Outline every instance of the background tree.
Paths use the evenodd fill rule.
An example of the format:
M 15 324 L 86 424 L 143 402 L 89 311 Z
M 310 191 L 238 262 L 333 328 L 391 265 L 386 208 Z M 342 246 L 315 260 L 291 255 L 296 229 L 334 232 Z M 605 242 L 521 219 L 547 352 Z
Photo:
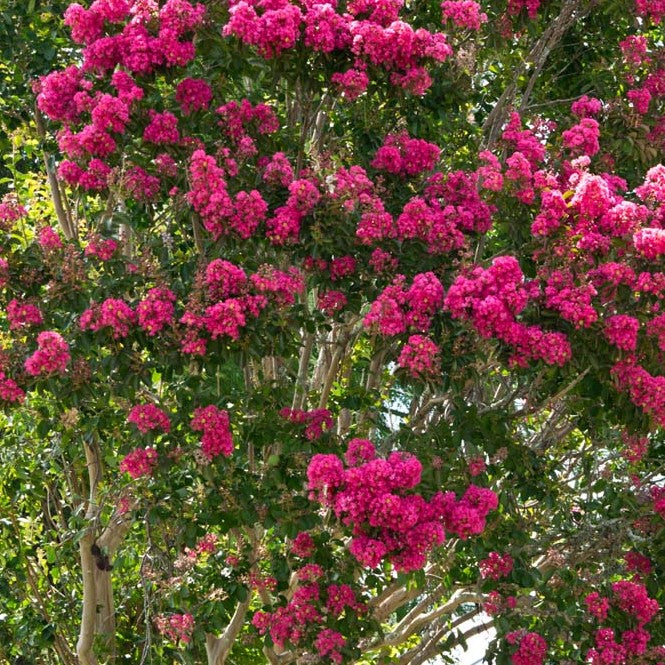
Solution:
M 498 663 L 656 663 L 665 661 L 662 619 L 665 379 L 662 375 L 665 230 L 665 166 L 653 166 L 663 151 L 665 79 L 661 2 L 511 1 L 485 8 L 471 1 L 312 3 L 96 0 L 88 9 L 73 3 L 63 14 L 73 42 L 59 43 L 54 14 L 9 6 L 21 30 L 53 30 L 52 54 L 15 33 L 7 63 L 21 112 L 5 124 L 11 143 L 2 220 L 0 397 L 3 401 L 0 657 L 7 662 L 90 663 L 134 662 L 239 663 L 423 663 L 438 654 L 444 659 L 473 633 L 493 627 L 499 636 L 489 655 Z M 39 73 L 45 59 L 63 65 L 32 83 L 19 72 Z M 469 622 L 483 610 L 490 616 L 479 628 Z

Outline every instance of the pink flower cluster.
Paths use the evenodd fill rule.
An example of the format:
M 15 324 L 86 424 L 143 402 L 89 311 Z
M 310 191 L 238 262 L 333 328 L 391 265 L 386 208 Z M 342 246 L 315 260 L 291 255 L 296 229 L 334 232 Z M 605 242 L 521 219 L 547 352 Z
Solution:
M 25 393 L 13 380 L 6 376 L 5 372 L 0 371 L 0 400 L 7 402 L 13 402 L 22 403 L 25 398 Z
M 111 329 L 113 338 L 118 339 L 124 338 L 129 335 L 131 326 L 135 324 L 137 319 L 136 312 L 126 303 L 122 300 L 114 298 L 109 298 L 99 305 L 94 305 L 82 313 L 79 319 L 79 325 L 82 330 L 91 330 L 95 332 L 107 327 Z
M 357 263 L 356 259 L 352 256 L 347 255 L 336 258 L 331 261 L 329 267 L 330 277 L 332 281 L 337 281 L 351 275 L 355 272 Z
M 346 296 L 343 292 L 334 290 L 328 290 L 319 293 L 317 300 L 317 308 L 319 309 L 328 316 L 332 316 L 336 312 L 341 311 L 346 306 L 347 300 Z
M 327 597 L 326 604 L 326 608 L 330 613 L 336 617 L 341 616 L 347 607 L 358 613 L 362 612 L 366 609 L 364 605 L 357 600 L 354 592 L 349 585 L 345 584 L 336 585 L 332 584 L 327 587 L 326 592 Z
M 409 375 L 416 379 L 428 379 L 435 380 L 440 377 L 441 369 L 440 349 L 432 340 L 427 337 L 420 335 L 411 335 L 402 349 L 398 358 L 398 365 L 407 371 Z
M 231 101 L 219 107 L 215 111 L 223 118 L 218 124 L 232 140 L 241 146 L 243 139 L 251 138 L 248 128 L 253 128 L 257 133 L 262 135 L 275 133 L 280 127 L 279 121 L 273 109 L 268 105 L 261 103 L 254 106 L 246 98 L 239 102 Z
M 483 611 L 490 615 L 495 615 L 507 610 L 515 609 L 518 600 L 513 596 L 502 596 L 502 594 L 495 590 L 489 592 L 488 597 L 482 605 Z
M 660 164 L 648 170 L 643 184 L 635 189 L 635 193 L 645 202 L 650 202 L 665 203 L 665 165 Z
M 520 153 L 527 161 L 531 167 L 535 168 L 540 163 L 544 160 L 546 153 L 545 146 L 538 140 L 533 131 L 526 129 L 522 129 L 522 123 L 520 115 L 516 112 L 511 112 L 509 121 L 502 133 L 502 138 L 516 153 Z
M 314 564 L 308 564 L 297 571 L 297 577 L 300 582 L 310 582 L 297 587 L 288 602 L 271 613 L 259 611 L 254 614 L 252 623 L 261 635 L 269 632 L 274 643 L 282 650 L 286 643 L 298 646 L 306 639 L 312 641 L 320 657 L 329 657 L 335 663 L 342 663 L 341 655 L 337 652 L 345 643 L 344 638 L 330 628 L 319 629 L 319 625 L 324 622 L 324 615 L 337 618 L 348 608 L 358 614 L 365 610 L 365 606 L 357 600 L 354 591 L 346 584 L 328 586 L 322 595 L 322 589 L 316 581 L 323 576 L 323 568 Z
M 177 85 L 176 89 L 175 98 L 179 105 L 183 114 L 188 115 L 195 111 L 206 109 L 212 100 L 212 90 L 206 81 L 200 79 L 186 78 Z
M 205 554 L 213 554 L 217 548 L 219 539 L 217 535 L 213 533 L 208 533 L 198 540 L 194 548 L 185 547 L 185 553 L 189 559 L 195 560 Z
M 652 563 L 650 559 L 636 551 L 630 551 L 625 554 L 624 559 L 626 563 L 627 571 L 634 572 L 639 575 L 649 575 L 652 570 Z
M 14 193 L 9 193 L 4 196 L 0 202 L 0 228 L 7 230 L 13 227 L 16 221 L 26 216 L 27 212 L 26 208 L 18 203 L 18 199 Z
M 465 275 L 458 276 L 450 287 L 444 304 L 454 318 L 470 321 L 481 336 L 488 338 L 495 337 L 512 347 L 514 352 L 512 359 L 515 364 L 526 365 L 530 359 L 541 359 L 550 364 L 564 365 L 573 355 L 568 341 L 562 333 L 544 332 L 537 326 L 528 326 L 517 321 L 516 317 L 525 309 L 531 295 L 529 285 L 525 284 L 524 277 L 516 259 L 512 257 L 500 257 L 493 260 L 490 268 L 474 267 Z
M 479 30 L 482 23 L 486 23 L 488 19 L 487 14 L 480 11 L 480 5 L 473 0 L 444 0 L 441 5 L 443 16 L 444 19 L 452 21 L 456 26 L 473 30 Z
M 50 375 L 55 373 L 64 374 L 67 366 L 71 358 L 68 344 L 59 333 L 52 331 L 44 331 L 39 334 L 37 338 L 38 349 L 32 355 L 26 359 L 24 366 L 28 374 L 35 376 L 42 374 Z
M 371 305 L 370 309 L 363 322 L 366 329 L 376 325 L 380 333 L 384 335 L 396 335 L 404 332 L 409 328 L 421 331 L 425 331 L 430 327 L 433 317 L 440 309 L 443 303 L 444 291 L 440 281 L 432 272 L 416 274 L 411 286 L 406 290 L 404 276 L 400 275 L 394 280 L 391 286 L 387 287 Z
M 577 328 L 587 328 L 597 321 L 598 315 L 592 304 L 593 297 L 597 295 L 597 291 L 593 285 L 583 283 L 579 285 L 575 285 L 575 278 L 572 272 L 567 270 L 554 270 L 549 274 L 545 288 L 545 302 L 546 306 L 559 312 L 564 319 L 572 323 Z M 619 319 L 614 326 L 610 324 L 607 334 L 612 335 L 615 326 L 628 325 L 625 320 Z M 620 339 L 625 342 L 624 336 L 619 335 Z
M 79 121 L 80 116 L 79 106 L 76 102 L 77 94 L 92 87 L 91 83 L 83 79 L 84 74 L 77 66 L 71 65 L 64 70 L 53 72 L 41 79 L 38 86 L 37 104 L 40 110 L 52 120 L 71 123 Z
M 306 424 L 305 435 L 308 440 L 315 440 L 321 437 L 324 432 L 330 430 L 333 425 L 333 420 L 331 412 L 326 409 L 316 409 L 308 411 L 286 407 L 280 410 L 279 415 L 283 418 L 295 424 Z
M 307 473 L 310 498 L 330 507 L 344 524 L 352 527 L 353 537 L 349 547 L 350 552 L 362 565 L 373 568 L 386 558 L 400 571 L 420 570 L 425 564 L 429 551 L 445 539 L 444 525 L 463 538 L 483 531 L 487 513 L 497 507 L 497 497 L 492 491 L 470 486 L 462 500 L 457 502 L 453 492 L 435 494 L 428 503 L 421 495 L 411 492 L 420 482 L 422 466 L 415 456 L 394 452 L 386 460 L 376 458 L 373 445 L 368 440 L 352 440 L 346 459 L 352 465 L 345 470 L 342 460 L 335 455 L 315 455 L 310 462 Z
M 234 199 L 228 194 L 225 170 L 218 166 L 214 157 L 208 155 L 202 150 L 196 150 L 192 155 L 189 168 L 190 184 L 187 200 L 201 217 L 205 227 L 216 239 L 233 231 L 243 238 L 249 238 L 261 222 L 265 220 L 268 207 L 259 192 L 255 190 L 248 192 L 241 191 L 236 194 Z
M 264 58 L 271 58 L 277 56 L 284 50 L 293 48 L 300 37 L 300 28 L 302 21 L 302 12 L 300 8 L 287 2 L 277 3 L 275 9 L 268 9 L 259 15 L 250 3 L 240 0 L 233 3 L 230 8 L 230 19 L 223 29 L 223 35 L 228 36 L 234 36 L 247 44 L 255 47 Z
M 624 444 L 624 448 L 622 453 L 623 457 L 631 463 L 638 463 L 647 452 L 649 447 L 649 439 L 646 437 L 641 437 L 637 435 L 630 435 L 626 432 L 623 432 L 622 436 L 622 440 Z
M 475 477 L 483 473 L 486 469 L 486 465 L 483 456 L 475 456 L 468 461 L 467 468 L 471 476 Z
M 571 104 L 571 112 L 578 117 L 583 118 L 599 114 L 602 109 L 602 102 L 595 98 L 591 98 L 586 95 L 584 95 Z
M 595 634 L 595 648 L 590 649 L 586 655 L 587 661 L 593 665 L 605 665 L 609 663 L 624 663 L 633 656 L 643 656 L 646 652 L 651 636 L 643 627 L 655 617 L 660 608 L 657 601 L 649 597 L 645 586 L 634 578 L 633 581 L 620 581 L 612 584 L 613 595 L 611 602 L 596 592 L 589 594 L 585 600 L 588 610 L 600 621 L 604 621 L 611 606 L 617 607 L 637 622 L 637 628 L 623 631 L 620 644 L 616 641 L 615 632 L 612 628 L 599 628 Z M 644 563 L 640 557 L 640 565 Z
M 653 508 L 655 512 L 665 519 L 665 487 L 660 487 L 655 485 L 650 488 L 650 492 L 653 503 Z
M 291 553 L 296 556 L 302 558 L 308 558 L 312 556 L 316 550 L 316 546 L 314 541 L 310 534 L 306 532 L 300 532 L 294 539 L 291 545 Z
M 127 418 L 128 422 L 135 424 L 137 428 L 141 433 L 145 433 L 155 430 L 160 430 L 166 433 L 170 431 L 171 424 L 168 415 L 162 410 L 153 404 L 140 404 L 132 407 Z
M 294 178 L 294 173 L 291 164 L 286 156 L 281 151 L 273 154 L 269 161 L 265 162 L 263 174 L 263 180 L 274 187 L 281 186 L 287 188 Z
M 497 552 L 489 552 L 489 556 L 479 562 L 479 568 L 481 576 L 484 580 L 488 578 L 496 581 L 509 575 L 513 568 L 513 560 L 510 554 L 501 555 Z
M 623 56 L 625 62 L 630 65 L 640 65 L 645 58 L 648 48 L 648 43 L 647 38 L 643 35 L 629 35 L 619 43 Z
M 384 140 L 383 144 L 377 151 L 371 164 L 373 168 L 404 177 L 412 177 L 432 170 L 440 158 L 440 149 L 436 145 L 420 139 L 411 138 L 405 131 L 400 133 L 388 135 Z
M 599 152 L 600 148 L 599 143 L 599 136 L 600 134 L 598 122 L 593 118 L 583 117 L 578 124 L 567 130 L 562 133 L 563 145 L 570 150 L 571 154 L 575 156 L 583 155 L 592 156 Z
M 633 107 L 638 114 L 644 115 L 648 113 L 650 104 L 652 97 L 651 92 L 645 88 L 629 90 L 626 94 L 627 99 L 630 101 Z
M 338 86 L 346 100 L 351 101 L 357 99 L 362 93 L 366 91 L 369 84 L 369 78 L 365 72 L 361 70 L 351 68 L 344 72 L 337 72 L 332 75 L 331 82 Z
M 195 622 L 193 616 L 188 614 L 172 614 L 168 616 L 162 614 L 155 617 L 155 625 L 160 633 L 175 643 L 181 642 L 185 644 L 189 643 L 195 626 Z
M 616 380 L 618 389 L 628 392 L 632 402 L 646 413 L 652 416 L 657 424 L 665 425 L 665 376 L 654 376 L 641 366 L 629 361 L 620 361 L 612 368 L 611 373 Z
M 411 239 L 418 239 L 427 245 L 428 252 L 436 254 L 447 253 L 464 247 L 466 243 L 464 235 L 458 226 L 462 220 L 460 214 L 461 208 L 449 204 L 442 208 L 439 202 L 435 200 L 428 202 L 420 197 L 414 197 L 405 204 L 402 212 L 396 220 L 396 235 L 400 240 Z
M 634 616 L 640 626 L 649 623 L 656 615 L 660 609 L 658 602 L 650 598 L 645 586 L 639 583 L 623 580 L 621 581 L 612 583 L 612 589 L 614 596 L 613 601 L 625 612 Z
M 479 185 L 486 189 L 495 190 L 502 178 L 498 161 L 489 157 L 490 153 L 486 151 L 482 154 L 488 165 L 479 167 L 476 172 L 467 172 L 460 170 L 454 171 L 445 176 L 439 172 L 433 174 L 428 180 L 425 195 L 431 202 L 446 203 L 445 209 L 446 215 L 454 221 L 456 227 L 465 232 L 485 233 L 492 227 L 492 215 L 495 209 L 483 201 L 479 194 Z M 442 237 L 439 242 L 445 242 Z
M 592 592 L 585 597 L 586 610 L 600 621 L 604 621 L 606 619 L 610 604 L 608 599 L 603 597 L 597 592 Z
M 167 288 L 151 288 L 144 299 L 139 302 L 136 308 L 136 312 L 139 326 L 145 330 L 152 337 L 169 325 L 173 324 L 174 314 L 174 304 L 176 297 L 174 293 Z
M 45 252 L 52 251 L 62 248 L 63 244 L 61 239 L 56 230 L 51 227 L 47 226 L 40 229 L 37 240 L 39 245 Z
M 311 212 L 320 199 L 320 193 L 317 187 L 311 179 L 302 179 L 294 180 L 288 185 L 289 197 L 286 204 L 286 208 L 295 212 L 301 215 L 306 215 Z
M 206 11 L 202 4 L 192 5 L 186 0 L 168 0 L 159 10 L 155 3 L 131 3 L 120 1 L 96 0 L 87 10 L 76 3 L 69 6 L 65 13 L 65 23 L 70 27 L 73 40 L 85 45 L 83 68 L 88 71 L 110 71 L 120 64 L 131 73 L 148 74 L 161 66 L 184 66 L 195 56 L 192 42 L 182 38 L 199 26 Z M 110 30 L 103 24 L 121 24 L 127 21 L 120 32 L 105 36 Z
M 206 340 L 199 335 L 199 331 L 206 330 L 213 339 L 223 336 L 236 340 L 240 337 L 241 329 L 245 327 L 249 316 L 257 318 L 271 302 L 278 307 L 285 307 L 295 304 L 295 296 L 303 292 L 305 285 L 302 273 L 293 267 L 286 271 L 280 271 L 266 264 L 248 278 L 242 269 L 228 261 L 215 258 L 206 268 L 205 281 L 212 300 L 226 295 L 230 296 L 206 308 L 203 315 L 188 311 L 179 320 L 189 328 L 182 347 L 184 353 L 205 354 Z
M 640 15 L 651 19 L 655 24 L 659 24 L 665 17 L 665 5 L 662 0 L 635 0 L 636 12 Z
M 634 351 L 637 346 L 637 338 L 640 324 L 637 318 L 627 315 L 614 315 L 605 319 L 605 326 L 604 333 L 609 342 L 621 350 Z
M 665 253 L 665 229 L 657 228 L 644 228 L 639 230 L 634 234 L 633 239 L 634 246 L 637 251 L 646 258 L 652 260 L 656 260 Z
M 326 628 L 319 633 L 314 643 L 318 653 L 321 658 L 328 658 L 337 665 L 341 664 L 343 660 L 342 654 L 338 650 L 344 647 L 346 640 L 339 632 Z
M 149 447 L 147 448 L 137 448 L 126 455 L 120 463 L 119 469 L 122 473 L 126 472 L 134 479 L 144 476 L 150 476 L 158 462 L 158 454 L 155 448 Z
M 254 614 L 252 623 L 262 636 L 268 630 L 273 641 L 278 647 L 283 649 L 286 642 L 296 645 L 304 638 L 310 625 L 322 623 L 323 617 L 317 606 L 320 599 L 320 590 L 318 584 L 314 583 L 301 586 L 296 589 L 288 603 L 284 606 L 278 607 L 274 613 L 268 613 L 260 611 Z
M 156 176 L 151 175 L 142 168 L 138 166 L 132 166 L 126 172 L 123 177 L 122 182 L 123 188 L 130 197 L 138 201 L 146 202 L 154 199 L 158 193 L 160 188 L 160 179 Z
M 111 259 L 118 246 L 117 241 L 111 238 L 103 239 L 93 236 L 89 240 L 84 252 L 85 256 L 94 256 L 103 261 L 107 261 Z
M 214 299 L 221 299 L 233 296 L 239 295 L 245 291 L 247 284 L 247 276 L 244 270 L 229 261 L 222 259 L 214 259 L 206 266 L 205 277 L 205 281 L 210 297 Z
M 513 665 L 542 665 L 545 659 L 547 652 L 547 643 L 538 633 L 532 632 L 514 631 L 506 635 L 506 641 L 512 645 L 517 645 L 517 651 L 512 654 L 511 658 Z
M 202 432 L 201 443 L 201 449 L 207 460 L 212 460 L 220 454 L 229 457 L 233 452 L 234 446 L 228 412 L 220 409 L 213 405 L 195 409 L 191 423 L 192 430 Z
M 193 5 L 186 0 L 167 0 L 160 9 L 157 3 L 126 2 L 122 0 L 95 0 L 87 10 L 77 3 L 71 4 L 65 13 L 65 23 L 70 26 L 74 40 L 84 45 L 82 67 L 72 66 L 42 78 L 37 86 L 39 108 L 50 118 L 67 124 L 58 134 L 59 148 L 73 161 L 65 160 L 60 164 L 59 174 L 67 183 L 97 192 L 107 187 L 113 169 L 103 160 L 113 155 L 118 147 L 118 135 L 124 134 L 131 119 L 132 104 L 144 97 L 144 90 L 133 81 L 132 74 L 147 75 L 162 67 L 185 66 L 195 55 L 191 34 L 201 23 L 206 8 L 201 4 Z M 176 118 L 169 112 L 160 113 L 150 108 L 150 121 L 144 132 L 144 140 L 153 144 L 176 143 L 180 138 Z M 125 174 L 124 183 L 127 194 L 139 200 L 150 200 L 159 189 L 159 180 L 136 165 Z M 194 92 L 188 83 L 175 95 L 187 108 L 201 104 L 201 87 Z M 118 95 L 93 90 L 93 77 L 98 78 L 107 74 Z M 89 121 L 76 131 L 73 126 L 83 122 Z
M 316 52 L 327 53 L 338 52 L 350 56 L 354 70 L 362 74 L 369 63 L 392 73 L 391 82 L 417 94 L 422 94 L 431 84 L 431 79 L 424 66 L 427 61 L 442 62 L 453 53 L 443 33 L 432 33 L 422 28 L 415 30 L 407 23 L 399 19 L 400 2 L 391 2 L 368 6 L 366 2 L 349 2 L 345 13 L 337 13 L 335 3 L 307 3 L 301 5 L 282 0 L 265 5 L 247 0 L 232 0 L 230 8 L 230 19 L 223 29 L 224 36 L 233 36 L 256 49 L 264 58 L 273 58 L 296 47 L 299 41 Z M 463 11 L 467 22 L 473 18 L 473 11 Z M 369 14 L 368 18 L 360 17 Z
M 10 329 L 15 330 L 24 327 L 42 325 L 43 319 L 41 312 L 37 306 L 30 303 L 20 302 L 15 299 L 11 299 L 7 306 L 7 317 Z

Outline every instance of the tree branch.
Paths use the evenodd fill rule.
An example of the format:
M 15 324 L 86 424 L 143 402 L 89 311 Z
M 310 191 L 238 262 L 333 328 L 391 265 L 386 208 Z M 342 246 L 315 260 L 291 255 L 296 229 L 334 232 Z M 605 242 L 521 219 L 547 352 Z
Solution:
M 525 91 L 522 97 L 521 110 L 525 108 L 540 73 L 551 51 L 572 25 L 589 11 L 591 4 L 586 8 L 582 9 L 584 0 L 566 0 L 562 5 L 559 15 L 549 24 L 522 63 L 513 73 L 510 84 L 506 87 L 483 124 L 484 144 L 490 150 L 498 140 L 499 134 L 509 110 L 513 106 L 518 93 L 519 82 L 531 66 L 534 67 Z
M 56 173 L 53 167 L 52 158 L 51 154 L 42 147 L 43 157 L 52 200 L 58 221 L 67 240 L 71 240 L 75 238 L 76 232 L 68 215 L 63 204 L 62 198 Z M 35 103 L 34 112 L 34 118 L 38 136 L 43 145 L 46 135 L 43 118 L 37 105 Z
M 79 541 L 79 548 L 82 574 L 83 592 L 82 612 L 79 636 L 76 647 L 76 651 L 81 665 L 96 665 L 97 661 L 93 651 L 97 610 L 96 606 L 97 600 L 95 573 L 96 563 L 92 548 L 95 543 L 94 524 L 98 515 L 97 494 L 97 489 L 101 474 L 101 464 L 97 445 L 83 441 L 89 485 L 89 491 L 85 517 L 87 525 Z

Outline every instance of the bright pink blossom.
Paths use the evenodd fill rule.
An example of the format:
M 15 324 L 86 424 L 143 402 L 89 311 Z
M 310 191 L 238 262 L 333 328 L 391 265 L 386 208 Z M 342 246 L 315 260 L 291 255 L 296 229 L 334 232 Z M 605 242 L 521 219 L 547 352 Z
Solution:
M 234 446 L 228 412 L 220 409 L 213 405 L 205 407 L 199 407 L 194 412 L 191 424 L 192 430 L 202 432 L 201 447 L 203 453 L 210 461 L 220 454 L 229 457 L 233 452 Z
M 136 448 L 125 456 L 120 463 L 119 468 L 120 472 L 126 472 L 134 479 L 144 476 L 148 476 L 152 475 L 153 471 L 157 464 L 158 460 L 158 454 L 155 448 L 150 447 L 148 448 Z
M 44 374 L 48 375 L 56 373 L 63 375 L 71 358 L 68 344 L 59 333 L 52 331 L 44 331 L 39 334 L 37 338 L 38 349 L 32 355 L 26 359 L 24 366 L 26 371 L 32 376 L 36 376 Z
M 168 433 L 171 427 L 168 415 L 162 410 L 153 404 L 144 404 L 142 405 L 135 405 L 130 411 L 127 418 L 128 422 L 135 424 L 138 430 L 143 433 L 155 430 L 159 430 Z

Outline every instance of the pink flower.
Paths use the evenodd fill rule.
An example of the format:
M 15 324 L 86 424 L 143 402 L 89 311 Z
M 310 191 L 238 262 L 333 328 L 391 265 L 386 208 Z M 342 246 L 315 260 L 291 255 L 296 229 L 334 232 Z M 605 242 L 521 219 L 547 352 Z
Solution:
M 188 115 L 195 111 L 206 109 L 209 105 L 212 99 L 212 91 L 210 87 L 204 80 L 200 79 L 186 78 L 177 85 L 176 90 L 175 99 L 179 104 L 184 115 Z
M 480 5 L 476 2 L 472 0 L 444 0 L 441 5 L 442 12 L 444 18 L 451 21 L 461 28 L 467 28 L 473 30 L 479 30 L 482 23 L 486 23 L 488 19 L 487 14 L 480 12 Z
M 306 532 L 300 532 L 293 541 L 291 547 L 291 553 L 301 558 L 308 558 L 312 556 L 316 550 L 316 546 L 310 534 Z
M 15 299 L 11 299 L 7 305 L 7 317 L 10 329 L 14 330 L 24 327 L 42 325 L 43 319 L 41 312 L 37 306 L 30 303 L 20 302 Z
M 488 579 L 498 580 L 510 574 L 513 568 L 513 559 L 509 554 L 501 555 L 497 552 L 490 552 L 489 556 L 479 562 L 479 567 L 482 579 Z
M 481 456 L 476 456 L 478 457 L 471 458 L 468 463 L 468 469 L 471 476 L 474 477 L 479 475 L 483 473 L 486 469 L 484 458 Z
M 138 430 L 143 433 L 154 430 L 161 430 L 167 434 L 170 430 L 170 421 L 166 413 L 153 404 L 146 404 L 144 405 L 135 405 L 130 411 L 127 418 L 128 422 L 135 424 Z
M 56 230 L 51 227 L 44 227 L 39 231 L 38 238 L 38 242 L 41 248 L 45 251 L 53 251 L 62 248 L 63 244 L 61 239 Z
M 421 335 L 411 335 L 402 349 L 398 361 L 398 365 L 407 371 L 413 378 L 420 379 L 432 379 L 436 380 L 440 373 L 440 349 L 433 341 L 428 338 Z
M 146 298 L 139 302 L 136 309 L 139 325 L 151 336 L 155 335 L 173 322 L 174 314 L 174 303 L 176 299 L 175 294 L 168 289 L 162 288 L 154 288 L 149 290 Z
M 347 305 L 347 298 L 343 292 L 333 290 L 330 290 L 319 293 L 317 301 L 317 307 L 328 316 L 332 316 L 336 312 L 341 310 Z
M 38 349 L 25 361 L 25 368 L 28 373 L 33 376 L 37 376 L 41 374 L 51 374 L 55 373 L 64 374 L 67 365 L 71 358 L 69 351 L 69 347 L 67 343 L 60 334 L 54 331 L 43 331 L 37 338 Z
M 385 139 L 383 145 L 378 150 L 372 163 L 372 167 L 405 177 L 414 176 L 433 169 L 440 156 L 440 149 L 435 145 L 420 139 L 412 139 L 405 131 L 399 134 L 389 135 Z
M 192 430 L 202 432 L 201 447 L 203 453 L 210 461 L 220 454 L 228 457 L 233 453 L 234 445 L 231 432 L 228 412 L 220 409 L 213 405 L 195 409 L 191 423 Z
M 361 94 L 365 92 L 369 84 L 369 78 L 364 71 L 355 69 L 350 69 L 344 72 L 337 72 L 332 75 L 331 81 L 339 87 L 346 100 L 353 101 L 358 98 Z
M 640 324 L 637 318 L 627 315 L 615 315 L 610 317 L 606 320 L 604 333 L 609 342 L 621 350 L 632 351 L 636 350 L 638 332 Z
M 157 451 L 153 448 L 136 448 L 125 456 L 120 463 L 119 468 L 120 472 L 126 472 L 134 479 L 144 476 L 150 476 L 158 462 L 158 456 Z
M 103 239 L 93 235 L 89 240 L 84 252 L 85 256 L 95 256 L 103 261 L 108 261 L 113 256 L 119 244 L 113 238 Z
M 342 656 L 339 651 L 346 643 L 346 639 L 339 633 L 331 629 L 326 628 L 319 633 L 314 643 L 320 657 L 329 657 L 334 663 L 338 664 L 342 663 Z
M 185 644 L 189 643 L 195 626 L 194 617 L 190 614 L 172 614 L 169 616 L 162 614 L 155 617 L 155 625 L 160 633 L 175 643 L 181 642 Z
M 7 402 L 13 402 L 22 403 L 25 398 L 25 392 L 11 379 L 7 377 L 3 371 L 0 371 L 0 400 Z
M 514 631 L 506 635 L 506 639 L 509 644 L 518 645 L 517 651 L 513 653 L 511 658 L 513 665 L 542 665 L 547 653 L 547 644 L 543 638 L 538 634 L 533 632 Z
M 165 144 L 178 143 L 180 139 L 180 134 L 177 128 L 178 122 L 177 118 L 169 112 L 158 113 L 152 109 L 150 112 L 150 123 L 144 128 L 143 137 L 144 141 L 156 144 Z

